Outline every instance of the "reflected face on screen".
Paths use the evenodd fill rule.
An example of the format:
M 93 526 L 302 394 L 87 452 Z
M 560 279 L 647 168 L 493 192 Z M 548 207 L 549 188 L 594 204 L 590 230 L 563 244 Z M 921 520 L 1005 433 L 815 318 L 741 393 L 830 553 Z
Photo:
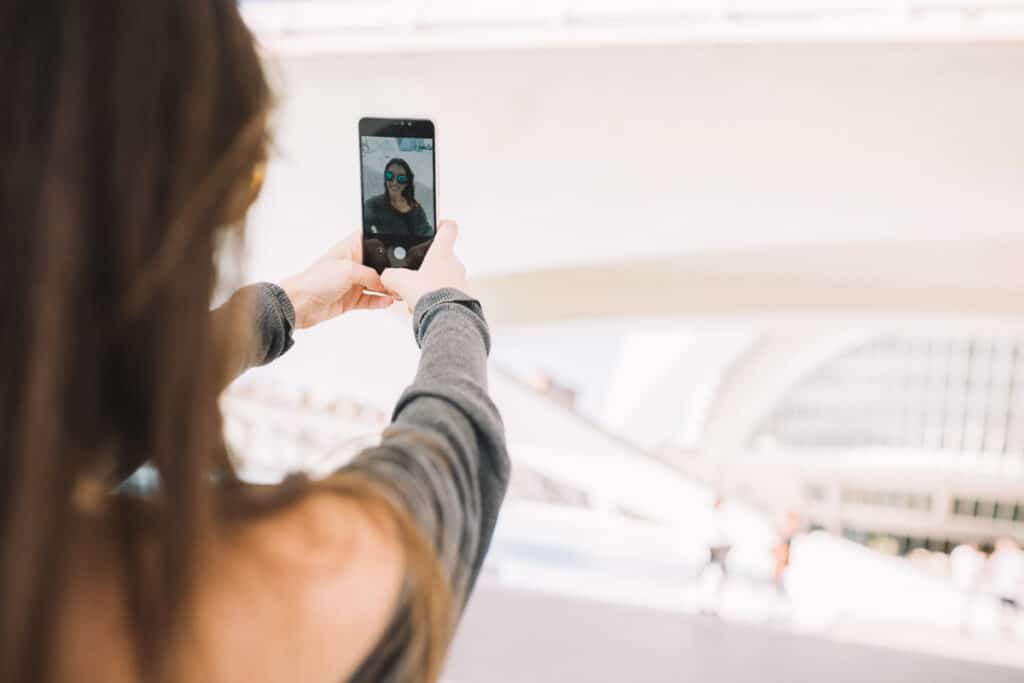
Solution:
M 400 164 L 393 164 L 388 166 L 385 172 L 385 182 L 389 197 L 392 202 L 400 201 L 409 182 L 409 178 L 406 170 Z

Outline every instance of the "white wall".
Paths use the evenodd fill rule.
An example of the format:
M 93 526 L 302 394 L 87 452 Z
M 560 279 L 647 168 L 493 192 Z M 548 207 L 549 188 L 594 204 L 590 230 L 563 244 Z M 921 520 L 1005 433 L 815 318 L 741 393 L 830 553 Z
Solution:
M 459 218 L 465 231 L 461 249 L 473 274 L 488 274 L 631 258 L 642 259 L 705 248 L 878 240 L 950 239 L 1018 234 L 1024 214 L 1024 44 L 957 46 L 708 46 L 282 58 L 273 68 L 279 75 L 278 161 L 272 165 L 264 198 L 255 213 L 252 231 L 253 274 L 270 278 L 299 266 L 329 241 L 359 225 L 356 119 L 365 114 L 429 114 L 438 124 L 439 215 Z

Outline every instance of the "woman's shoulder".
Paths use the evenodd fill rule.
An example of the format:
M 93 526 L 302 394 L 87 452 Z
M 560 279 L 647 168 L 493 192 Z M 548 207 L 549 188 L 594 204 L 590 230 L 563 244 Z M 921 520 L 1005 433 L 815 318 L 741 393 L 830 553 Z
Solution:
M 373 514 L 360 502 L 328 490 L 312 489 L 309 493 L 278 511 L 241 526 L 229 539 L 228 548 L 239 545 L 249 548 L 257 548 L 267 557 L 287 561 L 294 567 L 306 566 L 315 571 L 336 569 L 335 563 L 341 561 L 348 563 L 371 554 L 379 555 L 376 560 L 384 560 L 390 547 L 398 548 L 395 532 L 387 520 Z M 395 557 L 401 558 L 400 550 Z
M 320 490 L 257 520 L 240 524 L 216 542 L 199 570 L 191 615 L 195 636 L 176 656 L 189 672 L 188 680 L 268 682 L 282 680 L 327 681 L 347 680 L 369 653 L 385 631 L 398 603 L 406 565 L 398 534 L 389 521 L 368 511 L 360 502 Z M 129 617 L 124 610 L 126 586 L 116 561 L 119 550 L 112 528 L 102 532 L 78 534 L 82 548 L 72 574 L 61 625 L 62 671 L 97 670 L 104 675 L 95 679 L 118 683 L 139 680 L 132 667 L 133 645 L 127 629 Z M 103 652 L 100 669 L 92 658 Z M 264 644 L 254 651 L 252 642 Z
M 363 504 L 331 492 L 317 491 L 273 514 L 239 528 L 222 543 L 212 561 L 197 604 L 202 634 L 216 644 L 217 659 L 230 669 L 223 672 L 223 680 L 347 680 L 383 634 L 398 603 L 404 572 L 404 556 L 397 533 L 389 521 L 369 512 Z M 254 657 L 251 642 L 277 642 L 275 646 Z M 280 624 L 289 624 L 287 635 L 281 635 Z

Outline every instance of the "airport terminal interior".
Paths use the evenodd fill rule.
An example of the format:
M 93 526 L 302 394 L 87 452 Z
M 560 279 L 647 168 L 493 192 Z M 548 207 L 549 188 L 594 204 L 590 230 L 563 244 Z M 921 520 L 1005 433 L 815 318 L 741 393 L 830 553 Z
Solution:
M 490 387 L 505 420 L 514 476 L 488 559 L 448 660 L 445 683 L 583 682 L 1021 681 L 1024 677 L 1024 226 L 1024 0 L 241 0 L 242 11 L 258 37 L 280 103 L 274 115 L 274 156 L 248 228 L 247 266 L 236 282 L 280 279 L 361 225 L 358 120 L 367 115 L 419 116 L 436 122 L 437 216 L 460 222 L 459 251 L 493 329 Z M 294 470 L 326 473 L 378 438 L 419 357 L 405 308 L 380 314 L 354 314 L 303 334 L 282 361 L 244 375 L 223 397 L 228 435 L 244 478 L 271 482 Z

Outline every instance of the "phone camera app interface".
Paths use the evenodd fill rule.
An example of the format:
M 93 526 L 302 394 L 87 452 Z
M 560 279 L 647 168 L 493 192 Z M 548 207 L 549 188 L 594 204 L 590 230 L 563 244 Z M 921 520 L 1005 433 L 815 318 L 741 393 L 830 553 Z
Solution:
M 434 178 L 434 146 L 432 138 L 361 136 L 363 223 L 365 262 L 378 270 L 389 267 L 417 268 L 435 233 L 436 224 Z

